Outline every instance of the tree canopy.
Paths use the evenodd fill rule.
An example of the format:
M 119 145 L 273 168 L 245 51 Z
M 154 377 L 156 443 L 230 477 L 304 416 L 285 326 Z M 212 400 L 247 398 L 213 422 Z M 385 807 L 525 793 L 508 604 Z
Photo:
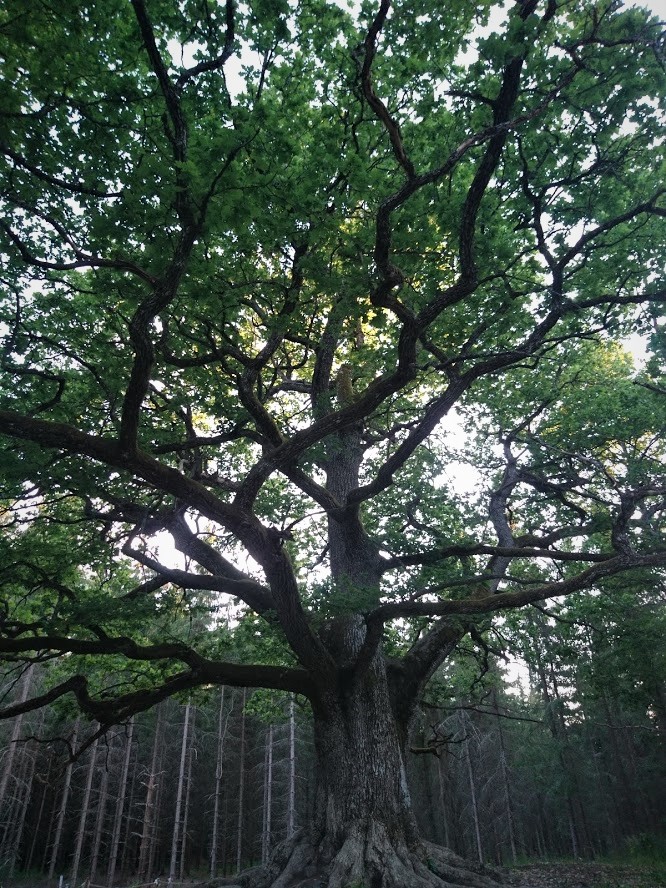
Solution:
M 663 577 L 666 407 L 662 365 L 664 284 L 664 62 L 661 24 L 645 10 L 609 0 L 421 3 L 364 2 L 352 8 L 320 1 L 147 0 L 46 4 L 7 0 L 0 15 L 4 75 L 0 85 L 1 329 L 4 336 L 0 421 L 3 491 L 0 651 L 9 664 L 56 660 L 40 693 L 1 712 L 8 717 L 71 693 L 103 730 L 176 692 L 214 684 L 275 688 L 306 695 L 320 716 L 382 668 L 399 734 L 407 731 L 421 689 L 466 632 L 480 633 L 491 613 L 587 589 L 632 570 L 653 585 Z M 621 344 L 636 331 L 651 339 L 653 359 L 637 370 Z M 87 658 L 109 658 L 94 678 Z M 235 617 L 227 622 L 220 611 L 231 600 Z

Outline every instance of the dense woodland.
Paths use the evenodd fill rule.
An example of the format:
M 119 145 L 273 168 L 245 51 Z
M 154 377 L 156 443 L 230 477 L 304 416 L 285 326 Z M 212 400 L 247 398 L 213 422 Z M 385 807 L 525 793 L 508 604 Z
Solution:
M 657 856 L 663 847 L 666 812 L 666 664 L 664 611 L 659 594 L 626 590 L 622 608 L 606 595 L 531 612 L 525 627 L 508 624 L 460 654 L 422 702 L 408 765 L 410 787 L 422 834 L 468 858 L 506 867 L 530 859 Z M 275 846 L 311 820 L 314 801 L 314 786 L 311 714 L 305 701 L 291 696 L 221 687 L 215 694 L 168 701 L 99 738 L 89 723 L 62 709 L 49 709 L 5 723 L 0 778 L 2 797 L 2 878 L 37 881 L 64 874 L 72 886 L 89 882 L 98 885 L 149 883 L 156 879 L 229 875 L 266 860 Z M 41 679 L 42 667 L 31 667 L 25 673 L 5 676 L 5 695 L 24 699 Z
M 664 635 L 663 594 L 666 565 L 666 72 L 664 24 L 646 8 L 619 0 L 108 0 L 3 0 L 0 13 L 0 657 L 2 664 L 0 858 L 7 878 L 27 873 L 96 883 L 227 872 L 244 888 L 496 888 L 505 876 L 482 865 L 546 855 L 592 856 L 648 848 L 663 830 Z

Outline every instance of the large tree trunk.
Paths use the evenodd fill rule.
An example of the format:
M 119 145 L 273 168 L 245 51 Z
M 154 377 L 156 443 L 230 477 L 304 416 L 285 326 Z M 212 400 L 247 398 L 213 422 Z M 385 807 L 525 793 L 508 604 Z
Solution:
M 317 787 L 313 822 L 278 846 L 267 866 L 238 876 L 236 881 L 252 888 L 448 888 L 452 886 L 491 888 L 499 883 L 492 872 L 472 866 L 446 850 L 420 841 L 406 781 L 405 750 L 410 726 L 422 688 L 447 651 L 447 645 L 460 634 L 447 627 L 434 635 L 435 652 L 414 646 L 411 668 L 390 667 L 379 642 L 360 614 L 344 615 L 350 594 L 357 603 L 360 595 L 369 608 L 380 601 L 382 568 L 379 552 L 362 525 L 359 509 L 353 507 L 328 516 L 328 553 L 332 577 L 331 607 L 343 613 L 326 621 L 318 634 L 331 659 L 311 674 L 316 688 L 313 700 Z M 326 466 L 326 490 L 342 504 L 357 485 L 364 448 L 361 427 L 352 427 L 329 439 Z M 351 398 L 351 367 L 344 365 L 337 380 L 338 400 L 344 403 Z
M 337 686 L 322 690 L 321 705 L 315 707 L 315 742 L 318 783 L 314 818 L 309 828 L 301 830 L 277 848 L 268 866 L 237 877 L 238 882 L 256 888 L 291 888 L 297 886 L 324 888 L 441 888 L 458 885 L 489 888 L 498 884 L 496 874 L 465 862 L 444 849 L 420 841 L 407 787 L 402 740 L 406 731 L 396 721 L 390 701 L 389 682 L 383 656 L 378 653 L 360 679 L 345 681 L 343 670 Z
M 377 657 L 358 686 L 343 687 L 330 695 L 322 715 L 315 718 L 315 740 L 318 780 L 313 838 L 319 859 L 324 863 L 332 862 L 332 885 L 360 882 L 375 869 L 380 873 L 391 848 L 401 852 L 415 847 L 417 840 L 416 824 L 412 814 L 402 752 L 390 704 L 386 673 Z

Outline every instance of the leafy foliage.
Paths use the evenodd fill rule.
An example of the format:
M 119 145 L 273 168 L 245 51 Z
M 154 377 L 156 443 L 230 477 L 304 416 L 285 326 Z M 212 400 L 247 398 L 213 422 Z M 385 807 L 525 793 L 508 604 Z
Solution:
M 3 557 L 0 649 L 10 662 L 61 658 L 63 679 L 54 669 L 49 700 L 73 690 L 86 712 L 106 725 L 167 695 L 222 682 L 296 691 L 317 702 L 337 671 L 363 676 L 374 658 L 403 657 L 397 692 L 414 706 L 427 681 L 465 634 L 485 632 L 492 612 L 612 583 L 634 569 L 635 582 L 658 583 L 664 563 L 663 262 L 663 44 L 658 22 L 643 10 L 616 3 L 521 2 L 499 10 L 490 2 L 363 4 L 353 9 L 316 0 L 213 4 L 169 0 L 45 5 L 9 0 L 0 15 L 5 68 L 0 90 L 0 203 L 2 374 Z M 128 684 L 116 697 L 92 676 L 89 657 L 107 659 L 102 676 L 123 664 Z M 624 336 L 651 330 L 649 361 L 637 371 L 622 347 Z

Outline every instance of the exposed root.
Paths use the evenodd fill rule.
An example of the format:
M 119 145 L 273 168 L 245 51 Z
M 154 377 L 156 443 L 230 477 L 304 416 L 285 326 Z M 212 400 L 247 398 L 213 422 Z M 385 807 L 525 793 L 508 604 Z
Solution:
M 243 873 L 234 879 L 220 879 L 205 883 L 201 888 L 312 888 L 497 888 L 506 884 L 500 873 L 490 868 L 471 864 L 444 848 L 424 842 L 419 850 L 411 850 L 403 843 L 392 843 L 383 826 L 376 821 L 362 828 L 351 828 L 342 846 L 331 860 L 324 861 L 305 833 L 301 832 L 277 848 L 269 864 Z
M 471 886 L 475 888 L 497 888 L 497 886 L 506 884 L 506 879 L 501 872 L 494 868 L 472 863 L 441 846 L 428 842 L 422 842 L 429 864 L 437 874 L 455 886 Z

